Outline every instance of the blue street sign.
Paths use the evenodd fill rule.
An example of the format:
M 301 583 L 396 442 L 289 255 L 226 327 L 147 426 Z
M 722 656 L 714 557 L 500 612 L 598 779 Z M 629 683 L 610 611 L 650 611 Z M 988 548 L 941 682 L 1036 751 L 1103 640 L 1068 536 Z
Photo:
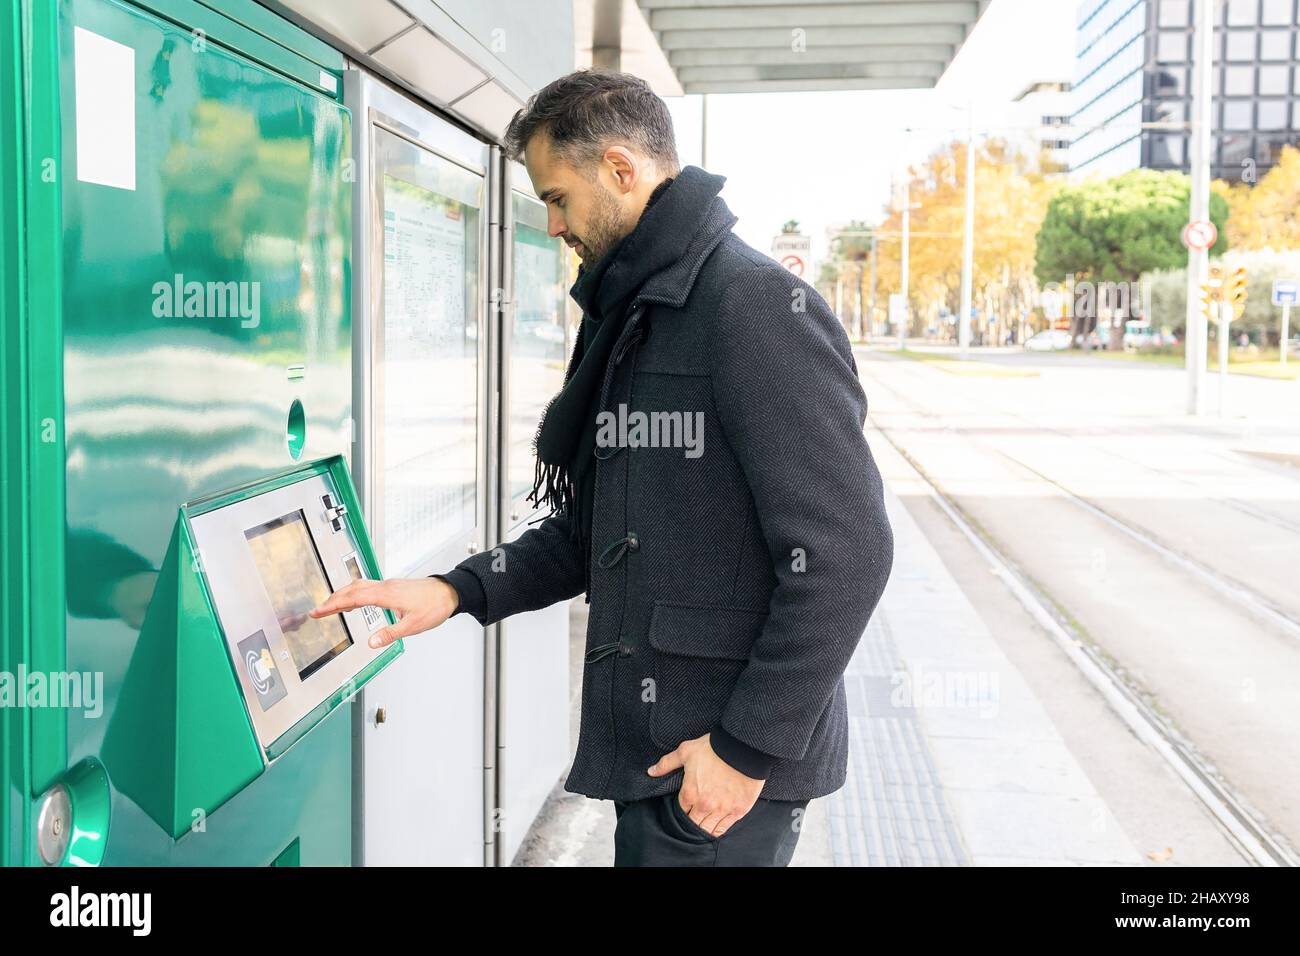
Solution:
M 1272 289 L 1272 303 L 1277 306 L 1297 304 L 1300 299 L 1300 281 L 1294 280 L 1275 280 Z

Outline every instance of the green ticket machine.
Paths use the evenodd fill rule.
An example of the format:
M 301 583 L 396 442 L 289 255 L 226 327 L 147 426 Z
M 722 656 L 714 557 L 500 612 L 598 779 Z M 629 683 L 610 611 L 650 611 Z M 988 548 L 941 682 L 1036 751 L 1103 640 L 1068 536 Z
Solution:
M 402 652 L 401 644 L 372 650 L 367 637 L 391 618 L 375 607 L 317 620 L 305 612 L 349 580 L 380 575 L 348 468 L 352 446 L 352 118 L 342 103 L 342 56 L 249 0 L 13 0 L 0 15 L 0 191 L 3 424 L 0 687 L 0 862 L 10 865 L 349 865 L 353 858 L 352 699 L 359 689 Z

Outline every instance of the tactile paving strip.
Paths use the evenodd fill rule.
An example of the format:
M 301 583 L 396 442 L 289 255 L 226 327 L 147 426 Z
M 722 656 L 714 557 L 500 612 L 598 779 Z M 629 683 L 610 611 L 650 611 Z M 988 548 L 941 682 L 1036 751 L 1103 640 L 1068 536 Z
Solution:
M 844 787 L 828 798 L 833 859 L 836 866 L 901 866 L 970 865 L 948 807 L 916 710 L 911 705 L 897 705 L 890 700 L 896 686 L 892 677 L 904 670 L 890 634 L 884 608 L 877 609 L 845 673 L 850 742 L 847 780 Z

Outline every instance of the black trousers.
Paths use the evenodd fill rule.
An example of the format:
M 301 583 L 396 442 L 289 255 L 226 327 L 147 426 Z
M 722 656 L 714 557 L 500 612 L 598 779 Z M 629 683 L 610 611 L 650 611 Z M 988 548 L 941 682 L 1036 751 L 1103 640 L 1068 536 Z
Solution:
M 614 800 L 617 821 L 615 835 L 615 866 L 786 866 L 792 858 L 803 822 L 807 800 L 785 801 L 760 798 L 748 812 L 719 837 L 714 836 L 692 821 L 679 801 L 679 793 L 675 791 L 664 795 L 628 802 Z

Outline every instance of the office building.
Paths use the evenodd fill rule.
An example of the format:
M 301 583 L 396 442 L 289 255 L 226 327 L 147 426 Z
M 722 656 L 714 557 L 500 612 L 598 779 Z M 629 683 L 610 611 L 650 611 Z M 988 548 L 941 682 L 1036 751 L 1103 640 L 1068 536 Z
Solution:
M 1188 171 L 1192 68 L 1193 0 L 1084 0 L 1079 8 L 1069 167 L 1072 173 L 1110 175 L 1140 166 Z M 1213 177 L 1254 182 L 1273 166 L 1283 146 L 1295 143 L 1300 134 L 1300 74 L 1296 66 L 1300 11 L 1297 0 L 1227 0 L 1216 5 L 1211 170 Z

